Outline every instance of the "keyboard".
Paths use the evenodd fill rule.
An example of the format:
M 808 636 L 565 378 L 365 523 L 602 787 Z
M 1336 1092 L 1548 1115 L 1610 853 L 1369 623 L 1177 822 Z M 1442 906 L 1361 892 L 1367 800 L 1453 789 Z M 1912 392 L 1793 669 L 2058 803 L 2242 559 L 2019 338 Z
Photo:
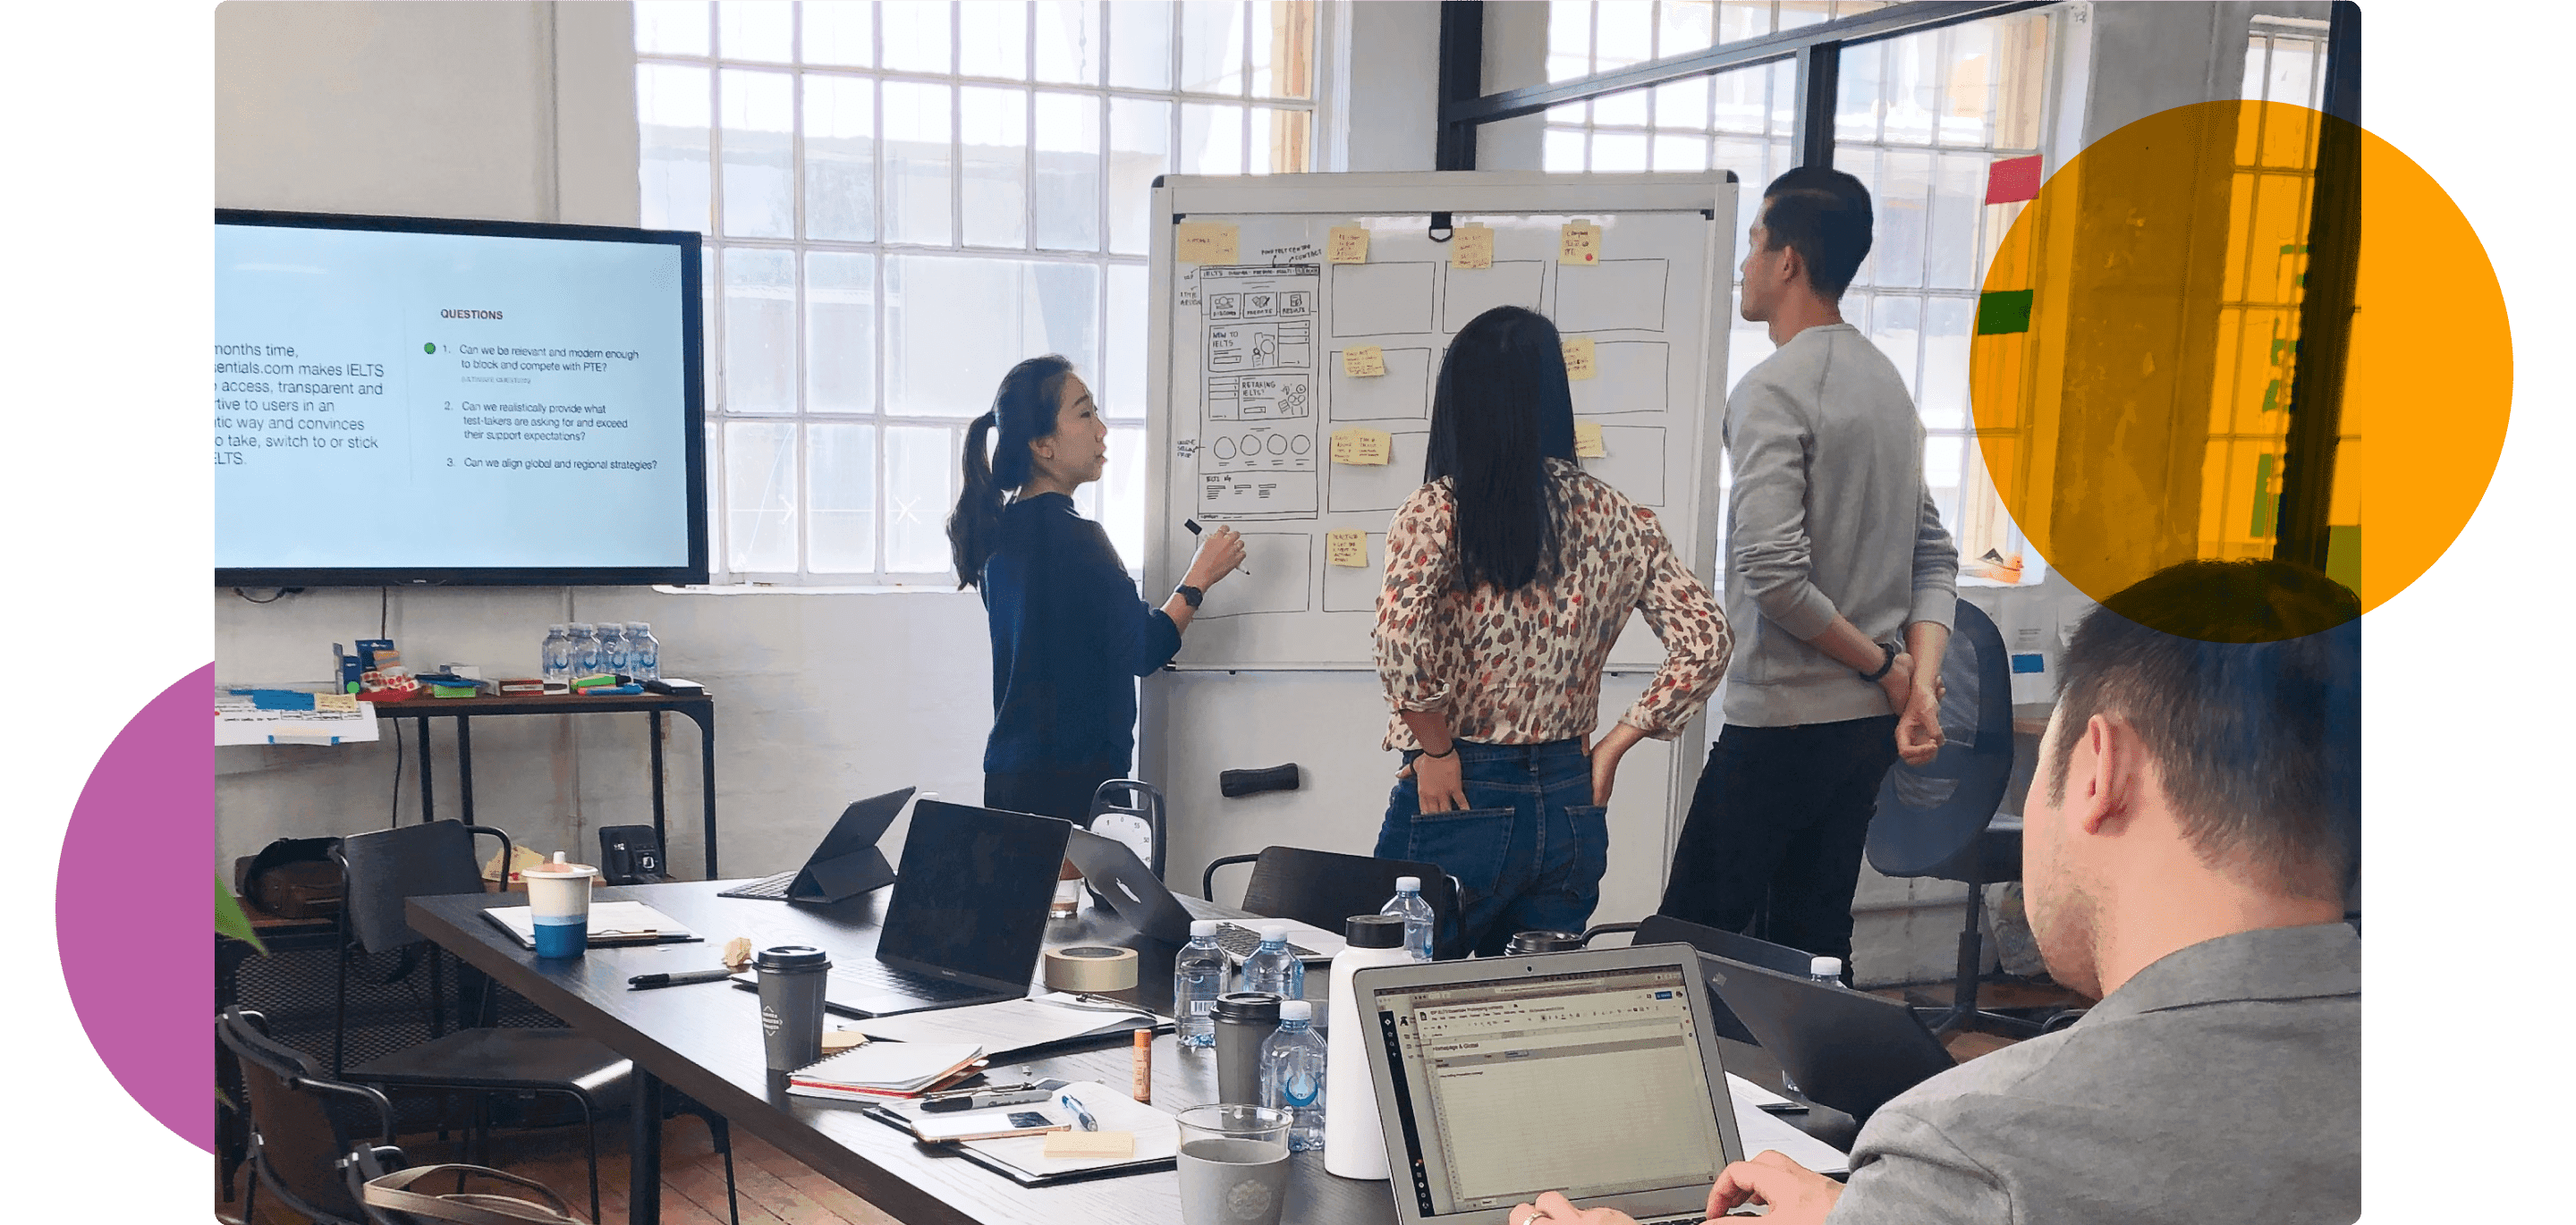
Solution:
M 786 900 L 789 888 L 798 874 L 798 870 L 790 870 L 729 890 L 721 892 L 716 896 L 730 898 L 747 898 L 767 900 Z
M 1215 938 L 1220 948 L 1236 959 L 1247 959 L 1257 950 L 1261 939 L 1258 932 L 1234 923 L 1219 923 Z M 1311 950 L 1291 942 L 1286 945 L 1288 952 L 1302 960 L 1313 959 L 1319 955 Z
M 943 1002 L 992 994 L 987 988 L 952 980 L 901 970 L 870 958 L 847 966 L 836 966 L 829 973 L 831 978 L 856 987 L 899 994 L 926 1001 Z

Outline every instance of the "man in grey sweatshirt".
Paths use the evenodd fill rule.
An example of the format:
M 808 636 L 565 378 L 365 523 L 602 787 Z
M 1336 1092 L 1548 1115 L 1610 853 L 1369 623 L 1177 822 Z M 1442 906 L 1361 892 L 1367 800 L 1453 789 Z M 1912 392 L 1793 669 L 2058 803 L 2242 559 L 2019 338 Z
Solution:
M 1876 792 L 1894 760 L 1929 761 L 1940 746 L 1937 681 L 1955 606 L 1956 552 L 1923 479 L 1923 428 L 1901 378 L 1876 345 L 1839 315 L 1838 302 L 1872 244 L 1867 190 L 1848 173 L 1799 167 L 1768 186 L 1743 266 L 1742 315 L 1767 324 L 1777 352 L 1745 374 L 1730 397 L 1724 429 L 1733 478 L 1728 510 L 1725 609 L 1738 640 L 1723 703 L 1725 725 L 1710 753 L 1676 849 L 1660 912 L 1734 932 L 1767 915 L 1761 936 L 1850 963 L 1851 903 Z

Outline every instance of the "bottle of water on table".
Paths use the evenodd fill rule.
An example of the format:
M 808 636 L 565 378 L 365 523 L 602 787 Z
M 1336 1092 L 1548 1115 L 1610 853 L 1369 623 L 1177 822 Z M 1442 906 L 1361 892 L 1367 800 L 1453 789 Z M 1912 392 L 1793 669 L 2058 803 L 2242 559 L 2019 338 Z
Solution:
M 1406 876 L 1397 878 L 1395 896 L 1382 906 L 1380 914 L 1401 917 L 1405 924 L 1405 946 L 1415 961 L 1432 961 L 1435 921 L 1433 910 L 1423 895 L 1420 877 Z
M 1304 965 L 1287 947 L 1287 928 L 1280 924 L 1270 924 L 1261 928 L 1261 941 L 1255 952 L 1242 963 L 1242 991 L 1272 993 L 1286 1001 L 1303 999 Z
M 1263 1105 L 1285 1111 L 1289 1116 L 1288 1144 L 1292 1151 L 1316 1151 L 1324 1148 L 1327 1049 L 1322 1037 L 1311 1031 L 1312 1003 L 1291 999 L 1280 1004 L 1280 1023 L 1276 1032 L 1264 1041 L 1261 1058 Z
M 598 624 L 597 633 L 599 648 L 599 672 L 603 674 L 626 674 L 630 664 L 629 646 L 625 637 L 623 623 L 606 622 Z
M 569 623 L 568 630 L 572 674 L 571 679 L 577 680 L 600 673 L 599 644 L 592 623 Z
M 659 642 L 651 634 L 649 622 L 626 623 L 626 638 L 628 645 L 628 674 L 638 681 L 659 679 L 658 662 Z
M 1811 982 L 1841 990 L 1844 985 L 1841 979 L 1842 965 L 1841 959 L 1829 956 L 1815 956 L 1811 958 L 1808 978 Z M 1781 1083 L 1783 1091 L 1794 1094 L 1799 1092 L 1784 1068 L 1781 1073 Z
M 1208 1048 L 1214 1046 L 1214 1008 L 1217 997 L 1224 992 L 1229 968 L 1215 937 L 1219 922 L 1212 920 L 1198 920 L 1191 923 L 1191 941 L 1175 956 L 1172 998 L 1177 1040 L 1183 1048 Z
M 562 622 L 550 626 L 549 632 L 541 646 L 541 680 L 550 687 L 562 687 L 570 681 L 571 653 L 568 626 Z

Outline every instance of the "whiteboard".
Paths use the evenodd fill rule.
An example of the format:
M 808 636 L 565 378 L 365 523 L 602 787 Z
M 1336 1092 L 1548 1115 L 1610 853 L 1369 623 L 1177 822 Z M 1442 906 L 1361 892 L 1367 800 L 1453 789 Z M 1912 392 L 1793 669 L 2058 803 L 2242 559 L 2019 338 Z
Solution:
M 1586 466 L 1657 512 L 1683 560 L 1714 590 L 1722 417 L 1736 185 L 1732 174 L 1584 176 L 1476 172 L 1165 179 L 1158 189 L 1148 290 L 1148 471 L 1145 591 L 1176 585 L 1197 544 L 1181 522 L 1228 523 L 1247 536 L 1251 573 L 1231 576 L 1210 592 L 1173 667 L 1141 685 L 1139 773 L 1168 797 L 1168 882 L 1194 892 L 1208 860 L 1280 844 L 1371 854 L 1398 759 L 1378 747 L 1390 715 L 1374 670 L 1371 634 L 1385 529 L 1394 508 L 1419 484 L 1431 386 L 1450 336 L 1481 308 L 1519 300 L 1555 317 L 1565 335 L 1592 337 L 1602 377 L 1572 386 L 1578 419 L 1602 425 L 1606 455 Z M 1673 742 L 1643 742 L 1626 758 L 1608 815 L 1612 845 L 1594 922 L 1630 921 L 1652 913 L 1705 751 L 1704 719 Z M 1638 619 L 1615 648 L 1601 703 L 1606 722 L 1639 697 L 1662 651 Z M 1493 275 L 1448 269 L 1448 247 L 1428 235 L 1433 212 L 1496 231 Z M 1223 275 L 1174 259 L 1180 223 L 1221 220 L 1236 227 L 1236 260 Z M 1364 472 L 1328 462 L 1331 432 L 1357 425 L 1393 435 L 1393 462 Z M 1578 217 L 1599 224 L 1608 272 L 1555 265 L 1559 224 Z M 1230 799 L 1220 795 L 1220 771 L 1297 763 L 1301 789 Z M 1327 263 L 1329 230 L 1352 223 L 1371 232 L 1366 265 Z M 1338 352 L 1354 342 L 1381 348 L 1388 373 L 1363 382 L 1341 374 Z M 1368 566 L 1327 566 L 1327 532 L 1364 531 Z M 1658 262 L 1660 292 L 1638 290 L 1645 277 L 1622 261 Z M 1210 319 L 1216 293 L 1234 294 L 1233 318 Z M 1217 881 L 1221 900 L 1241 890 L 1242 868 Z M 1245 437 L 1258 438 L 1260 462 L 1245 465 Z M 1266 318 L 1243 317 L 1257 286 Z M 1211 326 L 1266 325 L 1218 337 Z M 1232 456 L 1217 456 L 1214 440 L 1230 435 Z
M 1184 523 L 1233 525 L 1247 543 L 1245 567 L 1209 592 L 1174 663 L 1179 669 L 1366 669 L 1388 520 L 1421 483 L 1433 390 L 1449 342 L 1470 319 L 1496 305 L 1525 305 L 1555 320 L 1563 337 L 1593 345 L 1595 375 L 1570 383 L 1578 426 L 1598 428 L 1603 454 L 1580 463 L 1659 517 L 1678 551 L 1711 586 L 1723 388 L 1734 191 L 1731 175 L 1564 176 L 1469 173 L 1166 179 L 1158 191 L 1151 296 L 1147 590 L 1176 585 L 1198 543 Z M 1455 269 L 1433 212 L 1494 232 L 1490 268 Z M 1176 254 L 1182 225 L 1224 227 L 1233 237 L 1234 263 L 1196 263 Z M 1662 649 L 1635 615 L 1610 657 L 1614 665 L 1652 669 Z M 1387 463 L 1335 462 L 1333 436 L 1354 429 L 1387 435 Z M 1601 230 L 1597 264 L 1560 264 L 1560 227 L 1579 219 Z M 1329 233 L 1340 225 L 1369 231 L 1366 262 L 1329 262 Z M 1364 565 L 1332 564 L 1326 538 L 1334 531 L 1362 533 Z M 1377 348 L 1386 372 L 1358 378 L 1345 371 L 1345 351 Z

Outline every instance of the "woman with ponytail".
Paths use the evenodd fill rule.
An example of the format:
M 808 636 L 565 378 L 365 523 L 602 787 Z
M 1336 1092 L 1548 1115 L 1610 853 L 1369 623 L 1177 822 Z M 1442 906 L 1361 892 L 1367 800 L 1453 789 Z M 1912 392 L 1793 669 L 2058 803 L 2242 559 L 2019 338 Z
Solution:
M 1671 739 L 1701 708 L 1718 683 L 1731 649 L 1729 629 L 1706 587 L 1683 565 L 1652 514 L 1575 464 L 1571 398 L 1557 329 L 1543 316 L 1520 307 L 1498 307 L 1473 319 L 1452 342 L 1435 385 L 1423 486 L 1396 512 L 1385 539 L 1385 581 L 1377 606 L 1376 663 L 1394 715 L 1383 745 L 1404 755 L 1375 852 L 1379 857 L 1437 863 L 1462 884 L 1463 949 L 1499 954 L 1513 933 L 1531 929 L 1582 931 L 1594 909 L 1607 854 L 1606 808 L 1621 757 L 1641 738 Z M 1635 609 L 1665 645 L 1665 659 L 1643 696 L 1594 744 L 1603 664 Z
M 1002 379 L 991 410 L 971 423 L 964 448 L 962 493 L 947 526 L 960 586 L 980 588 L 991 631 L 995 720 L 985 755 L 985 806 L 1081 821 L 1100 782 L 1128 775 L 1137 710 L 1135 682 L 1170 660 L 1204 594 L 1243 560 L 1245 546 L 1230 528 L 1206 536 L 1181 585 L 1159 609 L 1142 600 L 1103 528 L 1078 514 L 1071 496 L 1081 485 L 1101 479 L 1109 434 L 1088 389 L 1064 357 L 1049 355 L 1020 362 Z

